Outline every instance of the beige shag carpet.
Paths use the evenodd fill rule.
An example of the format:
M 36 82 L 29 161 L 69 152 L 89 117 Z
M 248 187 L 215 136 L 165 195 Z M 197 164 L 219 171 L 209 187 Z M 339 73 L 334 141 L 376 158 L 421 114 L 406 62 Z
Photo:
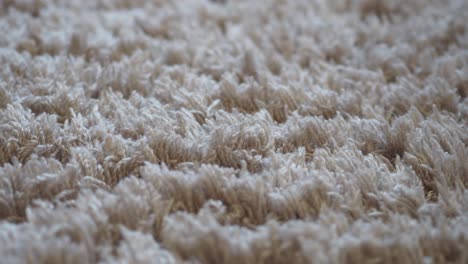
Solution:
M 1 0 L 0 9 L 0 263 L 214 263 L 468 263 L 468 2 L 463 0 L 290 0 L 238 1 L 180 0 Z

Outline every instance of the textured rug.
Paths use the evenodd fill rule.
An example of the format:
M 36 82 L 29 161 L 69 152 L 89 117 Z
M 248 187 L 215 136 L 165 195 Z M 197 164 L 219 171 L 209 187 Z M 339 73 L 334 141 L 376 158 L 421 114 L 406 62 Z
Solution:
M 1 0 L 0 11 L 0 263 L 400 263 L 468 263 L 468 2 L 461 0 L 446 1 L 426 0 L 300 0 L 231 1 L 179 0 Z

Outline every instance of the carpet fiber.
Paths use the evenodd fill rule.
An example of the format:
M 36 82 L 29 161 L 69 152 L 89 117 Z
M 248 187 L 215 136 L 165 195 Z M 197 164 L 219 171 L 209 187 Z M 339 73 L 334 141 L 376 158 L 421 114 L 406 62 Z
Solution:
M 463 0 L 305 0 L 225 1 L 191 0 L 178 1 L 162 0 L 2 0 L 0 9 L 0 263 L 416 263 L 468 263 L 468 2 Z

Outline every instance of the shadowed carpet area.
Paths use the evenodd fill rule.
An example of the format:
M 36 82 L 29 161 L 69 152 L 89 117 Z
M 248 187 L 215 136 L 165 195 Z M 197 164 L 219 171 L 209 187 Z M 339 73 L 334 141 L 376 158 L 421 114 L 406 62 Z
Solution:
M 0 7 L 0 263 L 231 263 L 468 263 L 468 2 L 463 0 L 296 0 L 235 1 L 183 0 L 3 0 Z

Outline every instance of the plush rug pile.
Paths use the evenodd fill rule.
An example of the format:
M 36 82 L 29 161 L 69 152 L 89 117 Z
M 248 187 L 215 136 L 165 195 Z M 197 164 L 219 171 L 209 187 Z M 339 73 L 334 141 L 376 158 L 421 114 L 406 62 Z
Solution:
M 435 263 L 468 263 L 468 2 L 463 0 L 302 0 L 228 1 L 190 0 L 179 1 L 161 0 L 2 0 L 0 10 L 0 263 Z

